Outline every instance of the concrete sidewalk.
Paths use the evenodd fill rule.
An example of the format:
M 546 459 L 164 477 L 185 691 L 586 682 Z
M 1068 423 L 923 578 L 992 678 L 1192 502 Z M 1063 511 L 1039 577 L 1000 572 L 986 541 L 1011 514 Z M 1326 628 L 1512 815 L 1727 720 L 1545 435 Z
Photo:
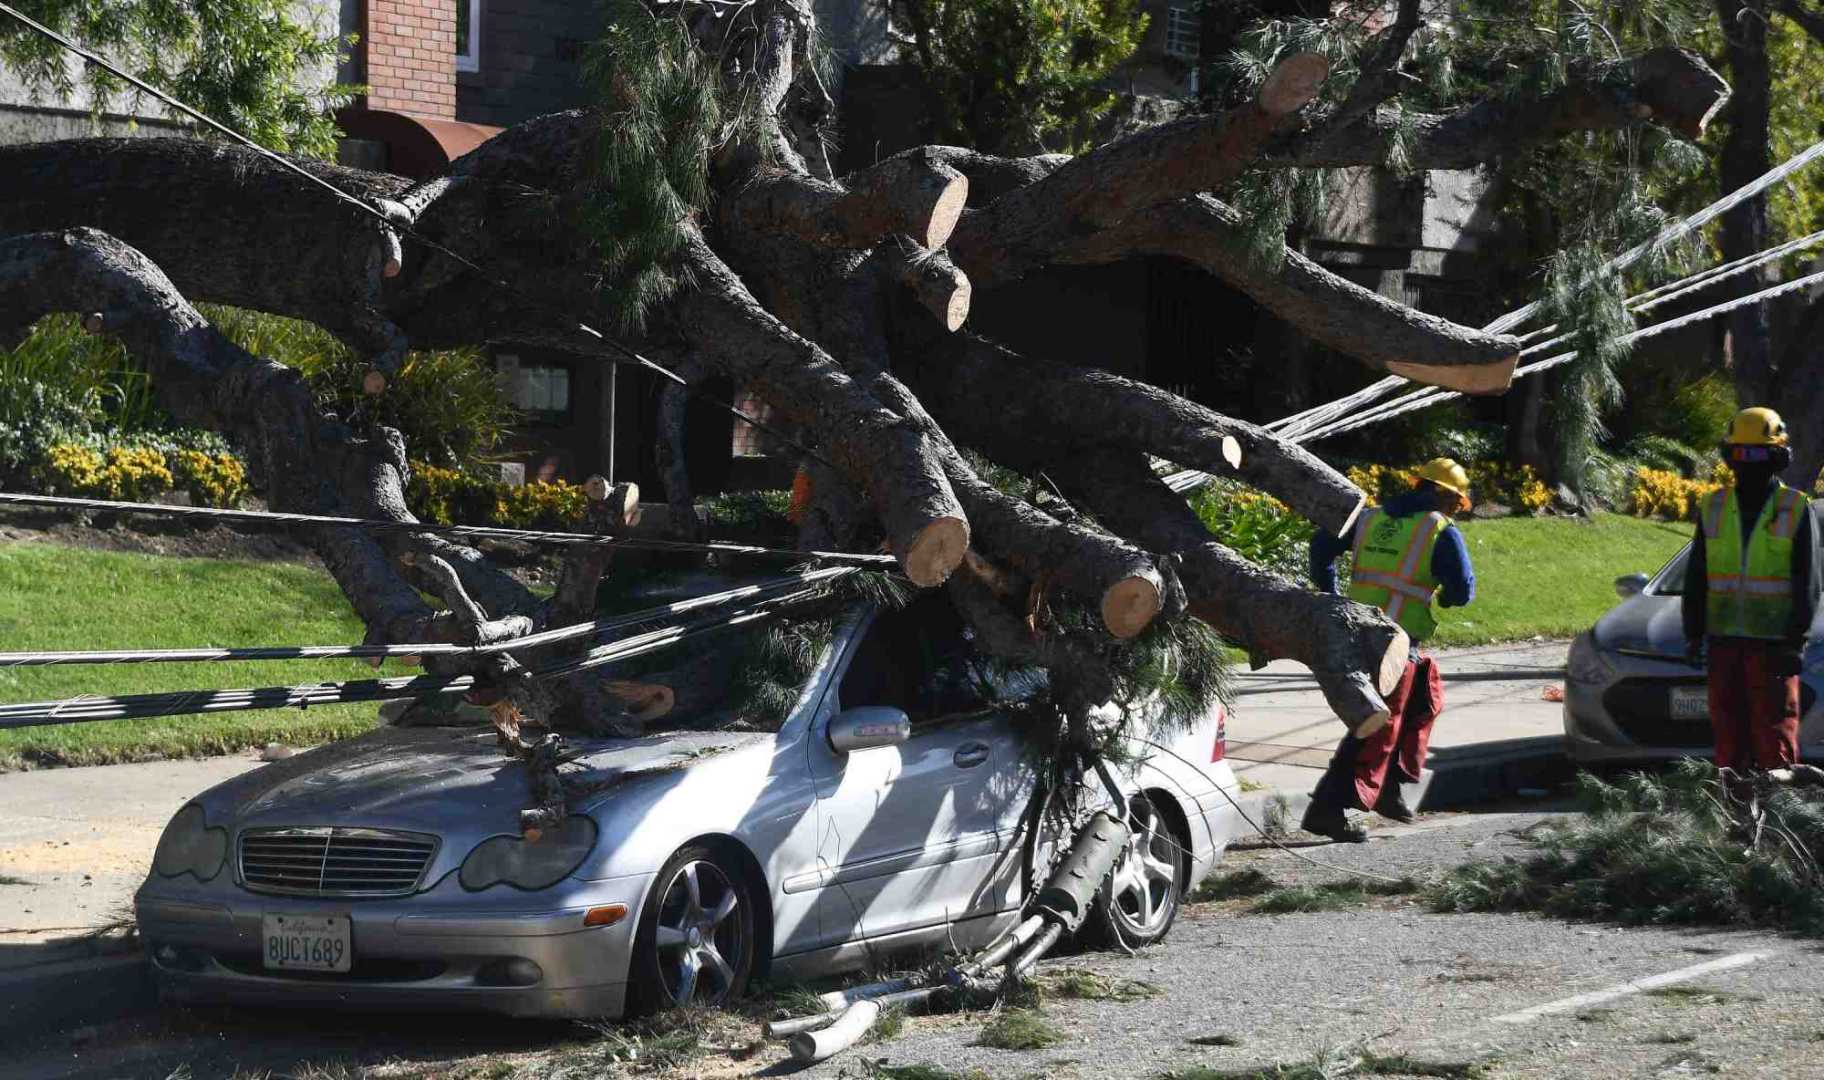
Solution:
M 1417 808 L 1430 809 L 1500 798 L 1564 767 L 1562 705 L 1544 698 L 1547 687 L 1561 687 L 1567 642 L 1545 641 L 1524 644 L 1435 651 L 1444 681 L 1445 709 L 1432 733 L 1426 778 L 1407 797 Z M 1277 661 L 1255 672 L 1238 675 L 1236 700 L 1227 724 L 1227 755 L 1235 772 L 1251 792 L 1276 794 L 1281 797 L 1280 815 L 1290 815 L 1293 825 L 1345 730 L 1328 708 L 1308 669 L 1289 661 Z M 1526 673 L 1512 678 L 1485 678 L 1509 671 Z

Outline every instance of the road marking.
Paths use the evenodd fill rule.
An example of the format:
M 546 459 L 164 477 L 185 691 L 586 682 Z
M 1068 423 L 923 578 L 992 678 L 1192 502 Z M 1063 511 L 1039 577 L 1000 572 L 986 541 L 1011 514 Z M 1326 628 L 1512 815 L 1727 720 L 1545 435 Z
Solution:
M 1569 1012 L 1657 988 L 1689 981 L 1699 977 L 1748 965 L 1773 955 L 1766 952 L 1746 952 L 1731 955 L 1659 975 L 1634 980 L 1609 988 L 1551 1002 L 1492 1018 L 1490 1023 L 1523 1024 L 1543 1016 Z

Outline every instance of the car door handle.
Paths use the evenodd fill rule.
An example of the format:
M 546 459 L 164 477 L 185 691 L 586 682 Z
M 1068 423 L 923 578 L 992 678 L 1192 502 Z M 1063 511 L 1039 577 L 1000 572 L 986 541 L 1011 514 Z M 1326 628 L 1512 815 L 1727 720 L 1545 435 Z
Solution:
M 960 768 L 970 768 L 981 765 L 989 759 L 991 751 L 989 746 L 983 743 L 973 742 L 965 744 L 957 749 L 953 757 L 954 764 Z

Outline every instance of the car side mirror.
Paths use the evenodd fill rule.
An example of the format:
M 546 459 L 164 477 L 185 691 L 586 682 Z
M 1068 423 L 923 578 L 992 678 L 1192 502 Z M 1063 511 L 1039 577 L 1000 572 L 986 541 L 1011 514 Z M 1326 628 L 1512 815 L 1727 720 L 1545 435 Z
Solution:
M 1618 596 L 1624 599 L 1638 595 L 1644 591 L 1650 580 L 1647 574 L 1638 572 L 1616 578 L 1614 582 L 1615 590 Z
M 911 734 L 911 725 L 907 714 L 898 708 L 882 706 L 865 706 L 845 710 L 831 719 L 829 727 L 829 742 L 834 751 L 845 754 L 876 747 L 897 745 L 907 741 Z

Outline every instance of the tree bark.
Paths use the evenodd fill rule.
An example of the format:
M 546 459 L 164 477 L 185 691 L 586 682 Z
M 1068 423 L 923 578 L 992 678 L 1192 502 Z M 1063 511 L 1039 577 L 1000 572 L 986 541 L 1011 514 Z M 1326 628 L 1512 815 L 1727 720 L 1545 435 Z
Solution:
M 1354 122 L 1331 129 L 1321 117 L 1307 130 L 1288 134 L 1267 149 L 1266 160 L 1273 165 L 1329 168 L 1382 165 L 1390 162 L 1397 142 L 1405 142 L 1403 155 L 1416 169 L 1466 169 L 1507 158 L 1527 148 L 1579 131 L 1624 129 L 1652 121 L 1689 140 L 1699 137 L 1729 95 L 1730 86 L 1697 55 L 1681 49 L 1659 47 L 1616 67 L 1594 66 L 1574 73 L 1567 86 L 1538 98 L 1495 98 L 1449 114 L 1395 113 L 1378 109 Z
M 1500 393 L 1510 384 L 1521 344 L 1511 335 L 1490 335 L 1405 306 L 1337 276 L 1289 248 L 1278 268 L 1265 268 L 1253 263 L 1237 212 L 1207 194 L 1158 207 L 1109 230 L 1084 238 L 1056 258 L 1060 264 L 1098 265 L 1146 254 L 1179 257 L 1216 275 L 1320 343 L 1354 357 L 1373 369 L 1472 394 Z

